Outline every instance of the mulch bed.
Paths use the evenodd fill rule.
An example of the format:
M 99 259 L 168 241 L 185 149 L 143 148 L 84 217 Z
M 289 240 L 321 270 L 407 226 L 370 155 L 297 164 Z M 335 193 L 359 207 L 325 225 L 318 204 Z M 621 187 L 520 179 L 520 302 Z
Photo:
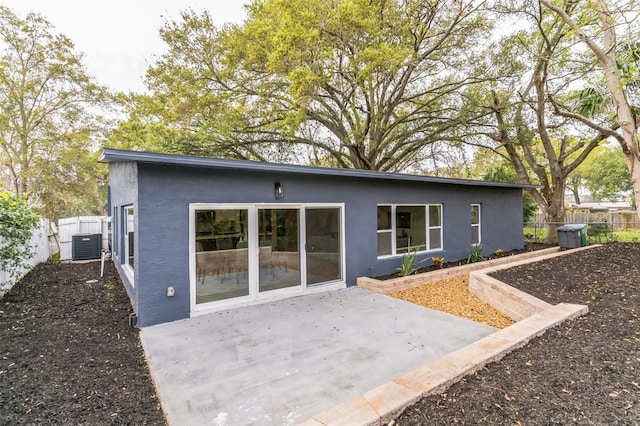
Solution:
M 403 425 L 499 424 L 504 425 L 559 424 L 640 425 L 640 254 L 640 244 L 611 243 L 603 246 L 496 273 L 497 278 L 552 303 L 566 302 L 588 304 L 590 314 L 551 330 L 524 347 L 455 384 L 443 394 L 425 398 L 405 410 L 394 422 Z M 164 419 L 144 359 L 137 332 L 128 327 L 130 304 L 112 264 L 107 262 L 104 279 L 99 277 L 99 264 L 41 264 L 0 300 L 0 424 L 164 424 Z
M 553 329 L 521 348 L 449 388 L 445 393 L 424 398 L 400 414 L 394 422 L 400 425 L 469 425 L 488 424 L 511 425 L 640 425 L 640 244 L 626 243 L 612 243 L 548 260 L 497 272 L 492 276 L 553 304 L 565 302 L 589 305 L 590 313 Z
M 483 260 L 488 260 L 508 256 L 534 251 L 552 247 L 556 247 L 558 245 L 538 242 L 525 242 L 525 243 L 523 248 L 509 251 L 498 254 L 494 252 L 483 256 Z M 415 274 L 425 273 L 441 269 L 464 265 L 468 263 L 467 259 L 460 259 L 446 262 L 440 267 L 433 265 L 419 267 L 420 263 L 417 261 Z M 397 278 L 402 275 L 398 272 L 379 276 L 373 278 L 380 280 L 385 280 Z M 426 259 L 431 260 L 428 256 Z
M 66 424 L 87 424 L 96 425 L 113 424 L 164 425 L 164 417 L 150 379 L 137 331 L 128 327 L 128 316 L 131 311 L 130 302 L 111 262 L 106 263 L 104 277 L 100 278 L 100 262 L 83 264 L 40 264 L 0 300 L 0 425 Z

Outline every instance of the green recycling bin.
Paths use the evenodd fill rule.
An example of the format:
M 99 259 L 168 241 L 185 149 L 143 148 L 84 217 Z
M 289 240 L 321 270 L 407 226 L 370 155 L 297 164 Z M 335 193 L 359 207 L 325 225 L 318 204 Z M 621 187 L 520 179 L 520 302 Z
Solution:
M 583 227 L 581 231 L 580 232 L 581 247 L 587 246 L 588 244 L 587 224 L 579 224 Z
M 588 245 L 587 239 L 586 224 L 570 224 L 557 228 L 558 236 L 558 242 L 561 250 L 582 247 Z

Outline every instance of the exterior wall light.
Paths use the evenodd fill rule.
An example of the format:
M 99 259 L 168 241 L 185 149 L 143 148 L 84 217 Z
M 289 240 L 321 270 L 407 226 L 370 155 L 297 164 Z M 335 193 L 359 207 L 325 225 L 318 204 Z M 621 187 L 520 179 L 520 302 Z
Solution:
M 281 182 L 275 182 L 275 198 L 278 199 L 283 199 L 284 197 L 284 191 L 283 186 L 279 183 Z

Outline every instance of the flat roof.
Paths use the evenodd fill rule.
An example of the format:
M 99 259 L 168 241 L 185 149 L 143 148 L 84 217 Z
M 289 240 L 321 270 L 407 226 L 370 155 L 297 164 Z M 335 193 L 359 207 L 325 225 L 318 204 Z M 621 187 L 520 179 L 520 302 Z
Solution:
M 458 185 L 515 188 L 536 188 L 536 186 L 523 184 L 437 177 L 422 175 L 395 173 L 365 170 L 309 166 L 263 162 L 244 160 L 236 160 L 206 157 L 114 149 L 110 148 L 104 148 L 98 159 L 99 162 L 109 163 L 132 162 L 150 164 L 156 164 L 242 171 L 276 172 L 281 173 L 373 179 Z

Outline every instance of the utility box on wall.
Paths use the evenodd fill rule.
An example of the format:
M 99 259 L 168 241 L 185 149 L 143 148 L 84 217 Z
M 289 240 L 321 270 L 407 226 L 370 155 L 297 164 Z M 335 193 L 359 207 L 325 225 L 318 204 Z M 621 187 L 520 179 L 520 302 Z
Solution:
M 72 260 L 78 260 L 101 259 L 101 250 L 102 234 L 77 234 L 72 236 Z

